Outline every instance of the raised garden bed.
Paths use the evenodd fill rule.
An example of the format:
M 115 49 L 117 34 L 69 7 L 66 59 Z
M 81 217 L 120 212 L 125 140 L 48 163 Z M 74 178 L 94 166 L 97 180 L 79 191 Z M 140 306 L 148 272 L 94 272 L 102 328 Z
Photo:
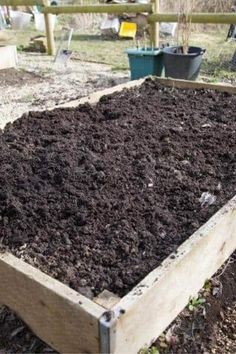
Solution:
M 234 88 L 204 84 L 165 80 L 160 81 L 172 85 L 171 89 L 160 86 L 159 82 L 149 80 L 140 87 L 103 98 L 95 108 L 85 105 L 75 109 L 57 110 L 45 113 L 31 113 L 7 127 L 1 138 L 1 184 L 2 242 L 12 253 L 83 293 L 86 297 L 6 252 L 0 258 L 0 301 L 17 312 L 39 337 L 60 352 L 124 352 L 134 353 L 157 337 L 175 317 L 187 303 L 190 295 L 194 295 L 208 278 L 215 272 L 236 248 L 236 200 L 227 201 L 235 194 L 235 123 L 234 109 L 236 97 L 225 92 L 236 93 Z M 202 199 L 208 191 L 215 201 L 211 205 Z M 109 297 L 99 296 L 100 292 L 107 289 L 117 294 Z M 197 231 L 224 203 L 228 203 L 201 228 Z M 94 96 L 89 100 L 94 104 L 104 93 Z M 133 83 L 113 89 L 114 91 L 139 84 Z M 172 87 L 189 87 L 193 90 L 176 90 Z M 207 90 L 216 88 L 223 93 Z M 206 88 L 198 92 L 195 88 Z

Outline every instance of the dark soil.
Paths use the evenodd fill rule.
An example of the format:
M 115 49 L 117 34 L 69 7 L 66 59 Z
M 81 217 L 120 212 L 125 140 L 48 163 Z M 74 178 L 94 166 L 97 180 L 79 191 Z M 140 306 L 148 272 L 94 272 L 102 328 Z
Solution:
M 23 70 L 19 70 L 12 68 L 10 69 L 6 69 L 0 70 L 0 87 L 4 87 L 11 86 L 21 87 L 27 84 L 33 84 L 43 82 L 44 80 L 41 76 L 34 73 Z
M 0 138 L 0 240 L 12 253 L 91 298 L 106 288 L 122 296 L 126 293 L 173 251 L 235 194 L 236 170 L 236 112 L 236 96 L 204 90 L 177 90 L 160 86 L 157 82 L 149 80 L 139 88 L 104 97 L 96 107 L 84 105 L 74 109 L 59 109 L 48 112 L 32 112 L 6 127 Z M 212 205 L 200 201 L 202 194 L 208 192 L 217 198 Z
M 0 354 L 26 354 L 41 353 L 39 354 L 52 353 L 57 353 L 49 347 L 34 335 L 26 325 L 11 311 L 5 307 L 1 307 L 0 310 Z
M 155 344 L 161 354 L 198 354 L 202 353 L 231 354 L 236 354 L 236 252 L 226 264 L 210 282 L 204 287 L 199 296 L 205 298 L 206 302 L 191 312 L 186 308 L 177 318 L 164 335 L 159 338 Z

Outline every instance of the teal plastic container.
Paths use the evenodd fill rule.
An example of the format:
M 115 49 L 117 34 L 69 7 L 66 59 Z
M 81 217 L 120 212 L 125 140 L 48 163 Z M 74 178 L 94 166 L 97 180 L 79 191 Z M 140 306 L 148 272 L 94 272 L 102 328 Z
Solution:
M 129 49 L 125 51 L 128 55 L 131 75 L 131 80 L 135 80 L 147 76 L 151 75 L 158 76 L 163 76 L 164 67 L 163 62 L 163 55 L 162 51 L 158 48 L 142 48 L 138 49 Z

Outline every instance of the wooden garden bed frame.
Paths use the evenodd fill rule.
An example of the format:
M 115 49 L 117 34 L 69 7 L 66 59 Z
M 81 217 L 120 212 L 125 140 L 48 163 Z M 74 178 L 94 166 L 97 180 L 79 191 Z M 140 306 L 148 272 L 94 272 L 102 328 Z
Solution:
M 175 258 L 171 255 L 158 267 L 150 273 L 131 291 L 121 299 L 115 296 L 110 298 L 104 296 L 106 292 L 93 301 L 88 299 L 70 288 L 19 259 L 9 253 L 0 253 L 0 302 L 15 311 L 37 336 L 61 353 L 125 353 L 134 354 L 157 338 L 187 304 L 190 297 L 196 295 L 203 285 L 222 265 L 236 249 L 236 195 L 206 223 L 178 248 Z M 236 87 L 166 79 L 159 79 L 165 85 L 182 88 L 197 88 L 214 89 L 236 94 Z M 74 106 L 84 102 L 96 103 L 103 95 L 140 85 L 144 80 L 139 80 L 125 84 L 93 94 L 88 98 L 65 105 L 64 107 Z

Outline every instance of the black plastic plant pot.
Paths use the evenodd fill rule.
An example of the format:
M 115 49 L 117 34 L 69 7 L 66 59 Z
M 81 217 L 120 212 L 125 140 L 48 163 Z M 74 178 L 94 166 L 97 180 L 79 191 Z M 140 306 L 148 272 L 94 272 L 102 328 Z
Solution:
M 196 80 L 199 74 L 201 66 L 203 54 L 204 54 L 206 50 L 199 47 L 189 47 L 188 54 L 183 54 L 183 50 L 181 46 L 177 46 L 173 47 L 167 47 L 163 49 L 164 56 L 163 57 L 164 60 L 165 76 L 177 79 Z

